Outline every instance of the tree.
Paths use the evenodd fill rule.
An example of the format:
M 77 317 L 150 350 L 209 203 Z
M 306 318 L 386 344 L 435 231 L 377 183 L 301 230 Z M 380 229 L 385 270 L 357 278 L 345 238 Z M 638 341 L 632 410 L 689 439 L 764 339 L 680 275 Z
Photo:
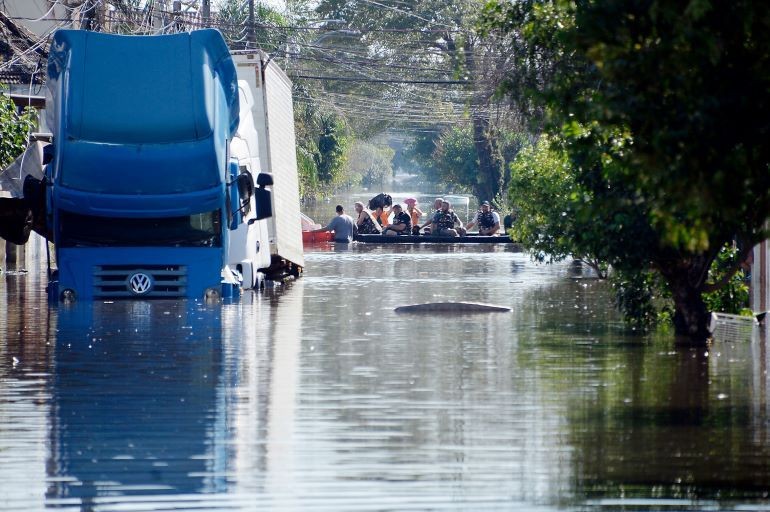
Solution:
M 344 165 L 350 137 L 348 129 L 343 120 L 332 111 L 316 104 L 303 102 L 295 106 L 295 127 L 297 146 L 297 157 L 301 197 L 314 200 L 319 194 L 327 193 L 347 182 Z
M 249 0 L 220 0 L 215 4 L 217 8 L 213 23 L 222 33 L 231 49 L 258 48 L 270 54 L 282 55 L 288 39 L 288 31 L 280 28 L 289 25 L 289 19 L 274 8 L 256 1 L 254 7 L 254 27 L 249 27 Z M 253 35 L 254 41 L 253 46 L 248 39 Z
M 332 186 L 340 185 L 344 181 L 343 172 L 348 140 L 346 135 L 344 122 L 337 116 L 327 113 L 320 116 L 320 135 L 317 141 L 317 151 L 314 156 L 319 179 L 323 183 Z
M 498 108 L 492 77 L 508 57 L 501 49 L 498 38 L 483 38 L 472 29 L 483 4 L 480 0 L 460 0 L 453 2 L 426 0 L 395 6 L 374 2 L 361 3 L 344 0 L 321 0 L 316 11 L 321 17 L 345 20 L 355 27 L 368 27 L 362 38 L 368 45 L 368 56 L 373 56 L 366 63 L 400 71 L 406 83 L 397 88 L 381 86 L 375 103 L 389 102 L 388 114 L 393 120 L 404 119 L 404 123 L 432 118 L 439 122 L 443 112 L 451 111 L 451 122 L 444 122 L 443 127 L 452 126 L 458 117 L 457 111 L 464 113 L 472 132 L 470 140 L 475 153 L 477 178 L 472 190 L 479 198 L 489 199 L 504 191 L 505 168 L 500 146 L 500 131 L 507 121 L 507 112 Z M 426 81 L 431 85 L 419 87 L 413 82 Z
M 12 100 L 8 95 L 0 94 L 0 170 L 3 169 L 15 160 L 26 148 L 28 134 L 33 130 L 36 125 L 36 111 L 26 108 L 20 113 Z
M 361 185 L 369 189 L 376 187 L 381 188 L 385 179 L 393 177 L 393 164 L 394 150 L 388 146 L 383 146 L 357 140 L 350 145 L 345 163 L 345 173 L 350 185 Z
M 507 189 L 510 178 L 510 170 L 501 175 L 502 191 L 489 187 L 484 173 L 480 172 L 480 164 L 477 150 L 474 141 L 475 133 L 472 121 L 447 128 L 436 127 L 432 130 L 427 130 L 418 134 L 412 139 L 407 156 L 423 175 L 426 181 L 433 184 L 440 184 L 448 191 L 470 192 L 481 200 L 495 201 Z M 525 141 L 525 136 L 521 133 L 513 130 L 500 128 L 496 136 L 496 144 L 503 164 L 508 164 L 514 159 Z
M 521 150 L 511 166 L 510 188 L 508 198 L 517 215 L 512 231 L 513 236 L 529 250 L 535 260 L 542 262 L 560 261 L 568 257 L 580 259 L 594 270 L 600 279 L 610 279 L 616 294 L 616 303 L 629 326 L 640 331 L 648 329 L 658 322 L 661 312 L 666 312 L 670 307 L 667 290 L 658 277 L 639 264 L 630 252 L 643 250 L 649 239 L 649 232 L 645 229 L 643 216 L 632 202 L 622 201 L 622 191 L 615 192 L 614 207 L 603 212 L 595 212 L 585 206 L 597 201 L 595 192 L 585 187 L 576 177 L 568 153 L 550 137 L 544 136 L 536 143 Z M 632 229 L 638 237 L 632 242 L 626 238 Z M 609 204 L 611 193 L 602 198 L 603 204 Z M 609 261 L 616 265 L 610 274 Z
M 770 20 L 761 6 L 747 0 L 722 4 L 693 0 L 683 9 L 680 3 L 667 1 L 614 2 L 607 0 L 573 3 L 554 1 L 489 4 L 486 26 L 516 34 L 516 38 L 526 42 L 502 87 L 517 104 L 531 103 L 545 112 L 547 131 L 560 136 L 577 183 L 589 193 L 574 214 L 602 222 L 609 216 L 622 216 L 614 241 L 601 229 L 591 231 L 587 241 L 599 256 L 622 270 L 651 269 L 665 280 L 675 305 L 674 323 L 677 333 L 699 342 L 706 340 L 708 317 L 702 294 L 725 285 L 750 247 L 767 236 L 764 226 L 770 212 L 770 146 L 765 143 L 770 125 L 770 101 L 766 93 L 770 84 Z M 718 282 L 709 282 L 709 269 L 723 247 L 736 239 L 742 252 L 731 270 Z

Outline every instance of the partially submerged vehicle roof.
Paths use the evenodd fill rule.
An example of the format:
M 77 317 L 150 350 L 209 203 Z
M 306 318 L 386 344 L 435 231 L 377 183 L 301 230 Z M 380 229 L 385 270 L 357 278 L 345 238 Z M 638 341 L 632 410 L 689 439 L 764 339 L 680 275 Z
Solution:
M 236 132 L 239 118 L 237 78 L 233 62 L 222 35 L 213 28 L 185 33 L 151 36 L 133 36 L 106 34 L 79 30 L 59 30 L 54 35 L 48 60 L 47 103 L 48 124 L 53 132 L 58 151 L 65 151 L 68 167 L 78 166 L 78 173 L 67 176 L 71 188 L 110 193 L 166 193 L 185 190 L 198 190 L 216 185 L 225 159 L 226 141 Z M 149 172 L 164 172 L 164 183 L 132 174 L 139 164 Z M 107 167 L 117 180 L 113 186 L 105 181 L 102 174 Z M 169 173 L 170 151 L 179 171 Z M 115 151 L 104 152 L 105 144 L 113 147 Z M 102 187 L 95 191 L 88 187 Z

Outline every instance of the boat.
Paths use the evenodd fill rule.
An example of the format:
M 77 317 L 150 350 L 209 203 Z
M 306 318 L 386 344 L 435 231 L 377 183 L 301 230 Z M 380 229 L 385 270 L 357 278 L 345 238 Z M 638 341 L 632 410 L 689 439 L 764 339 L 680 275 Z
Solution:
M 363 243 L 386 244 L 405 244 L 407 243 L 416 244 L 507 244 L 514 243 L 508 235 L 482 235 L 470 233 L 463 236 L 453 237 L 449 236 L 427 235 L 400 235 L 392 236 L 377 234 L 359 234 L 355 236 L 355 241 Z
M 322 226 L 306 215 L 300 212 L 302 231 L 302 237 L 303 245 L 309 245 L 333 241 L 334 239 L 334 233 L 326 231 L 320 232 L 313 232 L 313 230 L 323 227 Z
M 330 242 L 334 240 L 334 233 L 330 232 L 322 232 L 302 231 L 303 244 L 313 244 L 325 242 Z

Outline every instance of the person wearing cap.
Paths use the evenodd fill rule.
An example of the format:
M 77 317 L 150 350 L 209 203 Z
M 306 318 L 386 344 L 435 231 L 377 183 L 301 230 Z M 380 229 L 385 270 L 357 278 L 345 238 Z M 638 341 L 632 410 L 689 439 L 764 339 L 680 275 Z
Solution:
M 473 225 L 478 225 L 478 231 L 480 235 L 497 235 L 500 229 L 500 218 L 498 213 L 491 210 L 490 203 L 487 201 L 483 201 L 481 205 L 480 209 L 476 214 L 472 221 L 467 224 L 466 229 L 470 229 Z
M 356 233 L 356 225 L 352 218 L 344 213 L 344 209 L 342 205 L 337 205 L 336 210 L 337 216 L 332 219 L 327 226 L 310 231 L 314 233 L 330 231 L 334 233 L 334 241 L 338 243 L 348 243 L 352 241 Z
M 383 230 L 383 234 L 391 236 L 398 235 L 407 235 L 411 233 L 411 218 L 408 213 L 404 212 L 400 204 L 397 204 L 392 206 L 393 216 L 393 220 L 391 224 Z
M 441 209 L 433 215 L 431 226 L 431 233 L 435 235 L 456 237 L 465 235 L 465 230 L 460 219 L 451 208 L 451 204 L 447 200 L 442 200 Z
M 419 220 L 423 213 L 416 205 L 418 201 L 414 198 L 408 198 L 403 201 L 407 206 L 406 212 L 410 215 L 412 228 L 412 234 L 419 235 Z

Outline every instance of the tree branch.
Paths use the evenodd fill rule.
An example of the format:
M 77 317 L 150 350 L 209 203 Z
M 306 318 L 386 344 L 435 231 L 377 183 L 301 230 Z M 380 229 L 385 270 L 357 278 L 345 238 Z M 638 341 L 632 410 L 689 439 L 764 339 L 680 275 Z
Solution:
M 753 250 L 753 245 L 746 243 L 739 253 L 735 263 L 730 270 L 717 281 L 713 283 L 708 283 L 704 284 L 702 291 L 708 293 L 716 291 L 726 286 L 735 275 L 741 267 L 742 264 L 745 260 L 751 250 Z

